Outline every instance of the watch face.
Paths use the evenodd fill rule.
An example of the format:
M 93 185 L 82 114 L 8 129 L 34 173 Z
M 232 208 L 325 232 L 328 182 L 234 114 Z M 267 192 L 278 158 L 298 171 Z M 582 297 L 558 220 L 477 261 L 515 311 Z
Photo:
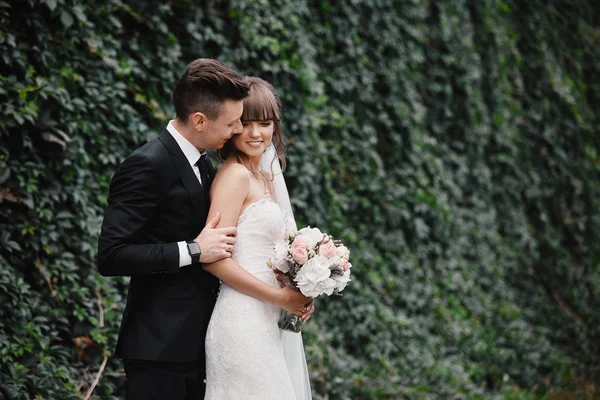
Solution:
M 189 243 L 188 246 L 190 250 L 191 254 L 198 254 L 200 253 L 200 249 L 199 245 L 195 242 L 191 243 Z

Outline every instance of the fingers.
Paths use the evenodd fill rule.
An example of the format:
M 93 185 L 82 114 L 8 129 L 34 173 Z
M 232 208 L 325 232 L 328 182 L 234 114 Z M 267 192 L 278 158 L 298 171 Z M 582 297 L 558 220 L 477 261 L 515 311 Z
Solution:
M 295 299 L 292 303 L 291 310 L 292 312 L 300 317 L 302 317 L 304 313 L 308 310 L 308 307 L 304 306 L 303 302 L 298 302 L 298 299 Z M 285 290 L 294 290 L 289 288 Z
M 234 238 L 237 234 L 237 228 L 235 227 L 223 227 L 225 228 L 220 228 L 216 229 L 217 232 L 224 235 L 229 236 L 233 236 Z
M 224 243 L 228 245 L 234 245 L 236 241 L 236 238 L 231 236 L 225 236 L 225 238 L 223 238 Z
M 205 224 L 205 228 L 212 229 L 214 229 L 217 225 L 220 219 L 220 214 L 218 211 L 213 218 Z
M 307 308 L 303 307 L 299 307 L 294 310 L 294 314 L 298 315 L 299 317 L 303 317 L 304 315 L 308 310 Z
M 307 306 L 303 306 L 296 309 L 297 315 L 300 315 L 298 316 L 302 317 L 308 312 L 309 308 Z
M 231 255 L 230 254 L 223 250 L 218 250 L 220 251 L 213 251 L 205 253 L 204 252 L 202 253 L 200 258 L 200 262 L 204 264 L 208 264 L 213 263 L 220 260 L 231 257 Z
M 303 295 L 300 291 L 295 291 L 294 295 L 295 295 L 294 301 L 296 305 L 296 306 L 304 310 L 302 311 L 307 311 L 303 309 L 308 307 L 314 302 L 313 298 L 307 297 Z
M 314 305 L 314 301 L 313 304 L 307 308 L 307 311 L 303 313 L 303 314 L 301 318 L 302 319 L 304 323 L 305 322 L 310 318 L 313 313 L 315 309 Z

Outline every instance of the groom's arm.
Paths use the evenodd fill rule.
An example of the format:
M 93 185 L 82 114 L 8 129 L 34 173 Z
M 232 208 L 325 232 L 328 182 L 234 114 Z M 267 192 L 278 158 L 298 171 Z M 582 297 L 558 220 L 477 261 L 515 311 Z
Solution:
M 142 233 L 159 206 L 160 197 L 158 179 L 152 160 L 147 156 L 139 153 L 135 153 L 127 158 L 119 167 L 115 173 L 111 182 L 107 209 L 105 213 L 99 240 L 97 264 L 100 273 L 105 276 L 128 276 L 158 273 L 177 273 L 179 269 L 179 249 L 177 243 L 169 243 L 143 244 L 141 239 Z
M 182 251 L 179 242 L 147 244 L 143 241 L 143 232 L 159 208 L 161 190 L 156 167 L 150 157 L 140 153 L 135 153 L 126 159 L 118 168 L 111 182 L 108 203 L 99 240 L 97 263 L 99 271 L 103 276 L 127 276 L 162 273 L 178 273 L 181 266 L 190 265 L 183 262 Z M 216 225 L 219 221 L 219 215 L 211 217 L 195 240 L 202 250 L 200 262 L 213 262 L 230 256 L 226 249 L 235 243 L 236 227 L 216 229 Z

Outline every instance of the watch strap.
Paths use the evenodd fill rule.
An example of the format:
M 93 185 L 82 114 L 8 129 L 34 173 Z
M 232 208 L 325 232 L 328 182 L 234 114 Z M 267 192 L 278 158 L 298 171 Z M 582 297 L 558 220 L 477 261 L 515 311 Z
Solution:
M 192 264 L 199 264 L 200 262 L 201 249 L 198 243 L 194 241 L 188 241 L 187 244 L 188 252 L 191 258 L 192 262 Z

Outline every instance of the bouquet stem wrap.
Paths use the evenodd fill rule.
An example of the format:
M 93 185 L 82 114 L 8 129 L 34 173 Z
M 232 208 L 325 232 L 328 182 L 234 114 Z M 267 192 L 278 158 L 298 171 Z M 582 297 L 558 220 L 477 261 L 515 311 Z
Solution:
M 283 330 L 292 332 L 297 333 L 301 332 L 304 324 L 303 320 L 297 315 L 284 310 L 282 310 L 278 323 L 278 327 Z

